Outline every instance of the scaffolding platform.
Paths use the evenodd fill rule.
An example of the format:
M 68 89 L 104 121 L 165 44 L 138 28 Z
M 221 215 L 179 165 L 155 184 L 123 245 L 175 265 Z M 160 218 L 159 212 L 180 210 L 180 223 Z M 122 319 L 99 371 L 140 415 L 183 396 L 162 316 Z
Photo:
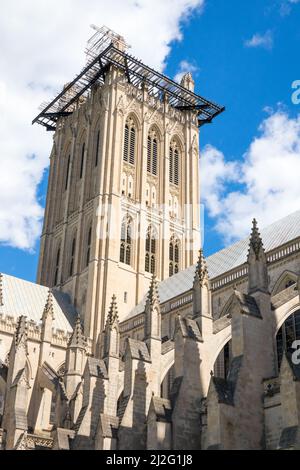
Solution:
M 196 94 L 162 74 L 149 67 L 127 52 L 129 47 L 121 36 L 115 33 L 105 26 L 101 28 L 91 25 L 96 32 L 88 42 L 86 50 L 86 66 L 74 80 L 66 85 L 63 90 L 49 103 L 42 103 L 40 114 L 31 122 L 42 125 L 49 131 L 55 131 L 58 119 L 71 115 L 75 110 L 80 98 L 87 96 L 92 86 L 97 83 L 103 84 L 107 73 L 112 65 L 123 71 L 129 83 L 136 87 L 140 88 L 147 86 L 148 94 L 161 100 L 167 97 L 169 104 L 178 110 L 193 110 L 197 112 L 199 127 L 212 121 L 218 115 L 223 112 L 225 108 Z

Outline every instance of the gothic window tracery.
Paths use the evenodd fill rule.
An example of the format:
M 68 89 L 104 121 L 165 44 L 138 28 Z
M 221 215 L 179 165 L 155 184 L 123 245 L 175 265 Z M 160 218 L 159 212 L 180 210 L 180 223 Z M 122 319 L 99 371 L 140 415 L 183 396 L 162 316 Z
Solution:
M 55 287 L 58 283 L 59 266 L 60 260 L 61 247 L 59 246 L 57 250 L 55 266 L 54 277 L 54 285 Z
M 79 179 L 81 180 L 83 176 L 84 165 L 85 153 L 85 143 L 83 143 L 81 150 L 81 155 L 80 168 Z
M 99 157 L 100 139 L 100 130 L 98 130 L 96 139 L 96 143 L 95 160 L 95 167 L 99 166 L 98 165 Z
M 76 248 L 76 236 L 74 236 L 72 240 L 71 248 L 71 252 L 69 268 L 69 277 L 72 277 L 74 273 L 75 256 Z
M 67 160 L 66 166 L 65 183 L 65 192 L 68 188 L 69 181 L 70 165 L 71 155 L 69 153 Z
M 170 241 L 169 248 L 169 275 L 170 277 L 179 272 L 179 268 L 180 250 L 180 241 L 174 236 L 173 236 Z
M 132 227 L 133 223 L 131 217 L 128 216 L 123 220 L 121 230 L 120 254 L 120 262 L 125 263 L 123 264 L 131 265 L 132 245 Z
M 169 153 L 169 182 L 177 186 L 179 185 L 179 176 L 180 158 L 180 154 L 179 147 L 175 139 L 173 139 L 170 146 Z
M 156 134 L 154 130 L 151 130 L 148 136 L 147 149 L 147 172 L 155 176 L 157 176 L 158 172 L 158 139 Z
M 124 142 L 123 159 L 124 161 L 133 165 L 135 164 L 136 144 L 136 127 L 134 122 L 132 118 L 128 118 L 125 125 L 124 138 Z
M 146 251 L 145 258 L 145 271 L 149 273 L 154 274 L 156 273 L 156 266 L 157 244 L 157 233 L 155 229 L 151 226 L 149 226 L 147 232 L 146 236 L 145 253 Z
M 92 226 L 90 226 L 88 233 L 87 239 L 86 256 L 86 260 L 85 267 L 88 267 L 90 260 L 91 245 L 92 239 Z
M 277 352 L 278 368 L 280 366 L 284 351 L 288 353 L 292 353 L 296 350 L 292 348 L 295 340 L 300 340 L 300 309 L 288 317 L 284 323 L 279 330 L 276 336 Z

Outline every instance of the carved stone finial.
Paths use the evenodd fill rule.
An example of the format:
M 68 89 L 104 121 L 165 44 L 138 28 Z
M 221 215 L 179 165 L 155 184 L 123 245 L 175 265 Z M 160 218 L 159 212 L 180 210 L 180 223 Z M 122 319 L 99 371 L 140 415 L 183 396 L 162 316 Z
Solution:
M 261 236 L 258 227 L 257 220 L 253 218 L 252 226 L 252 230 L 250 238 L 250 242 L 249 251 L 252 249 L 255 254 L 256 258 L 258 258 L 261 250 L 263 250 L 263 244 Z
M 107 317 L 106 325 L 106 329 L 108 328 L 112 328 L 112 326 L 119 322 L 118 313 L 118 311 L 116 297 L 117 296 L 113 295 L 109 310 Z
M 194 283 L 199 281 L 201 288 L 203 285 L 204 281 L 208 279 L 209 278 L 207 266 L 202 249 L 199 252 L 198 262 L 197 262 L 194 280 Z
M 85 349 L 87 344 L 86 339 L 83 333 L 83 329 L 81 321 L 80 316 L 78 315 L 74 328 L 72 335 L 70 339 L 68 347 L 72 347 Z
M 17 325 L 14 338 L 16 348 L 17 348 L 23 344 L 27 352 L 28 327 L 27 318 L 24 316 L 20 316 L 17 322 Z
M 43 313 L 42 317 L 42 321 L 43 321 L 50 316 L 52 317 L 52 320 L 54 320 L 54 311 L 53 298 L 53 294 L 51 290 L 52 289 L 49 289 L 47 298 Z
M 193 79 L 192 74 L 189 72 L 184 74 L 181 80 L 181 86 L 182 86 L 190 91 L 192 91 L 193 92 L 195 88 L 195 83 Z
M 151 304 L 149 305 L 154 305 L 155 302 L 159 302 L 159 299 L 158 282 L 156 277 L 154 273 L 151 280 L 151 281 L 149 290 L 147 298 L 147 303 Z

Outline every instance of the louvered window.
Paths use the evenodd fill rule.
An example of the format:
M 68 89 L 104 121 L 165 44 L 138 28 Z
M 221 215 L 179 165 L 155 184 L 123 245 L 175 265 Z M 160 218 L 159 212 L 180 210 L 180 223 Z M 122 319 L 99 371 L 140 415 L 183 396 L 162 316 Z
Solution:
M 88 233 L 87 242 L 86 259 L 86 268 L 89 265 L 90 259 L 91 246 L 92 236 L 92 228 L 91 226 Z
M 147 230 L 145 252 L 146 250 L 145 259 L 145 271 L 151 273 L 151 274 L 155 274 L 156 268 L 156 257 L 157 253 L 156 250 L 156 244 L 157 234 L 155 230 L 151 225 Z
M 169 250 L 169 275 L 170 277 L 179 272 L 180 252 L 180 244 L 179 240 L 174 237 L 172 237 L 170 241 Z
M 82 179 L 83 175 L 84 167 L 85 151 L 85 142 L 82 147 L 81 156 L 80 170 L 79 179 Z
M 98 131 L 97 134 L 96 145 L 95 162 L 95 167 L 99 166 L 98 165 L 99 156 L 100 140 L 100 131 Z
M 180 162 L 180 153 L 176 142 L 172 141 L 169 152 L 169 179 L 170 183 L 171 183 L 178 186 L 179 184 Z
M 124 263 L 128 265 L 131 265 L 131 261 L 132 239 L 132 220 L 129 216 L 123 220 L 121 231 L 120 252 L 120 262 Z
M 66 171 L 65 182 L 65 190 L 69 189 L 68 188 L 69 181 L 70 165 L 71 156 L 69 154 L 67 161 Z
M 76 238 L 74 237 L 72 241 L 71 250 L 70 264 L 69 271 L 69 275 L 70 277 L 73 276 L 74 270 L 75 257 L 76 245 Z
M 135 164 L 136 146 L 136 128 L 133 120 L 130 117 L 126 123 L 125 127 L 124 136 L 124 141 L 123 160 L 133 165 Z
M 56 262 L 55 266 L 54 279 L 54 285 L 55 287 L 58 283 L 59 266 L 60 260 L 60 251 L 61 253 L 60 246 L 57 251 Z
M 124 161 L 128 162 L 129 146 L 129 127 L 126 123 L 125 127 L 124 138 L 124 152 L 123 157 Z
M 157 176 L 158 172 L 158 142 L 156 134 L 154 130 L 151 130 L 148 137 L 147 154 L 147 169 L 148 173 L 153 174 L 151 175 Z

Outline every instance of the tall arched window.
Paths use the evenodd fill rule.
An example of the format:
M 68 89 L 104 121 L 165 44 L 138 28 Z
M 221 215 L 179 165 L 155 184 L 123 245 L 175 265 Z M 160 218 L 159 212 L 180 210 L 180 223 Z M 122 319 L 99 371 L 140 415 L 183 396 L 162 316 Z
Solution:
M 100 130 L 98 130 L 97 134 L 96 143 L 95 160 L 95 167 L 99 166 L 98 165 L 99 154 L 100 142 Z
M 74 270 L 75 259 L 76 245 L 76 237 L 74 237 L 72 241 L 71 248 L 70 264 L 69 267 L 69 277 L 73 276 Z
M 61 251 L 60 246 L 57 251 L 55 264 L 54 279 L 54 285 L 55 287 L 58 283 L 59 266 L 60 260 L 60 255 Z
M 68 188 L 69 178 L 70 169 L 70 165 L 71 155 L 68 155 L 67 163 L 66 165 L 65 182 L 65 190 L 69 189 Z
M 85 150 L 85 143 L 83 143 L 81 153 L 80 171 L 79 175 L 79 179 L 82 179 L 83 175 L 84 166 Z
M 124 145 L 123 160 L 133 165 L 134 165 L 135 161 L 136 145 L 136 127 L 132 118 L 129 118 L 126 123 L 125 127 L 124 136 Z
M 179 272 L 179 268 L 180 248 L 180 244 L 179 240 L 174 237 L 172 237 L 170 241 L 169 250 L 169 275 L 170 277 Z
M 280 366 L 283 355 L 283 352 L 291 353 L 295 351 L 293 348 L 293 344 L 295 340 L 300 340 L 300 309 L 290 316 L 287 319 L 279 330 L 276 337 L 278 366 L 279 368 Z
M 156 176 L 157 175 L 158 163 L 157 164 L 158 156 L 158 139 L 156 134 L 154 130 L 151 130 L 148 137 L 147 152 L 147 169 L 148 173 L 150 173 Z
M 92 227 L 90 227 L 88 232 L 87 241 L 86 254 L 86 258 L 85 267 L 88 267 L 90 260 L 91 245 L 92 239 Z
M 120 262 L 124 263 L 128 265 L 131 265 L 131 261 L 132 241 L 132 219 L 129 217 L 127 217 L 123 220 L 121 230 L 120 252 Z
M 147 232 L 146 236 L 145 257 L 145 271 L 155 275 L 156 272 L 156 266 L 157 244 L 157 234 L 155 230 L 152 226 L 149 226 Z
M 171 183 L 178 186 L 179 184 L 179 176 L 180 158 L 180 154 L 178 145 L 176 141 L 172 140 L 169 151 L 169 179 L 170 183 Z

